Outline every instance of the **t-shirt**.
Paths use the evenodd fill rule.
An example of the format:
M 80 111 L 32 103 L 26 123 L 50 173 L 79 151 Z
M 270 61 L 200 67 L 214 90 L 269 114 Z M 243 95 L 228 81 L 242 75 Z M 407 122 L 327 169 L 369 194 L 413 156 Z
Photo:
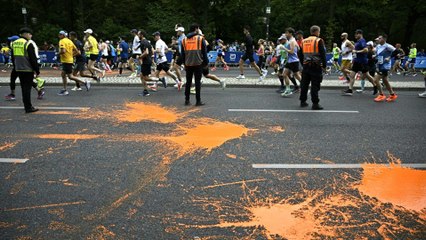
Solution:
M 379 69 L 383 69 L 390 70 L 391 66 L 391 63 L 390 58 L 393 52 L 394 50 L 395 52 L 395 47 L 387 43 L 385 43 L 382 45 L 380 44 L 376 46 L 376 54 L 377 62 Z
M 167 58 L 165 54 L 166 50 L 168 48 L 165 42 L 161 39 L 159 39 L 156 43 L 155 47 L 156 51 L 159 49 L 160 49 L 160 52 L 156 52 L 156 62 L 158 63 L 162 63 L 167 62 Z
M 182 42 L 185 37 L 186 37 L 185 34 L 181 34 L 178 39 L 177 42 L 178 42 L 178 46 L 179 54 L 183 53 L 182 52 Z
M 65 37 L 59 41 L 59 48 L 61 49 L 65 49 L 65 53 L 61 53 L 60 55 L 61 63 L 73 63 L 74 61 L 73 55 L 73 51 L 76 47 L 73 42 L 69 39 Z
M 132 54 L 141 54 L 140 42 L 140 38 L 136 35 L 135 35 L 133 40 L 132 47 Z
M 352 60 L 352 56 L 353 57 L 351 49 L 348 47 L 347 46 L 347 41 L 350 41 L 348 40 L 344 40 L 346 41 L 342 42 L 341 48 L 342 60 Z
M 10 48 L 6 46 L 7 47 L 2 47 L 0 51 L 1 51 L 1 52 L 5 57 L 9 57 L 10 55 Z
M 76 56 L 75 59 L 75 61 L 80 63 L 82 62 L 86 62 L 86 58 L 84 48 L 84 46 L 82 42 L 78 40 L 76 40 L 75 39 L 74 44 L 78 50 L 79 50 L 81 54 Z
M 144 53 L 147 48 L 149 52 L 147 56 L 145 56 L 142 60 L 142 64 L 145 65 L 151 65 L 152 63 L 152 57 L 151 59 L 152 51 L 152 46 L 150 42 L 146 39 L 144 39 L 140 42 L 141 54 L 143 51 Z
M 92 36 L 89 36 L 87 40 L 88 40 L 88 41 L 91 45 L 91 47 L 89 49 L 90 54 L 97 55 L 99 54 L 98 43 L 96 39 Z
M 129 44 L 128 46 L 127 42 L 123 41 L 121 41 L 119 46 L 121 50 L 120 55 L 121 58 L 126 58 L 126 60 L 129 56 L 128 49 L 129 51 Z
M 246 47 L 246 53 L 253 53 L 253 37 L 252 39 L 251 35 L 246 35 L 245 43 Z
M 363 53 L 356 53 L 356 58 L 355 56 L 354 62 L 363 64 L 367 64 L 368 62 L 367 56 L 367 52 Z M 355 50 L 358 51 L 362 50 L 366 48 L 367 48 L 366 41 L 364 38 L 362 38 L 358 40 L 355 45 Z

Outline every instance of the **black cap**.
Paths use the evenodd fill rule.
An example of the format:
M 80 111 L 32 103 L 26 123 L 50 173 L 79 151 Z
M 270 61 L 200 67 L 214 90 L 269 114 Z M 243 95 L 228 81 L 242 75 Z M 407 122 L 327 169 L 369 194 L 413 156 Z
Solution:
M 131 33 L 138 33 L 138 30 L 137 29 L 133 29 L 132 28 Z
M 363 31 L 360 29 L 358 29 L 354 32 L 357 34 L 363 34 Z
M 299 34 L 303 35 L 304 34 L 302 30 L 298 30 L 296 33 L 296 35 Z
M 155 36 L 158 36 L 156 35 L 160 36 L 161 35 L 159 31 L 154 32 L 152 35 Z
M 25 28 L 21 28 L 19 32 L 20 32 L 20 34 L 28 33 L 32 34 L 33 33 L 31 29 L 27 27 L 23 27 Z

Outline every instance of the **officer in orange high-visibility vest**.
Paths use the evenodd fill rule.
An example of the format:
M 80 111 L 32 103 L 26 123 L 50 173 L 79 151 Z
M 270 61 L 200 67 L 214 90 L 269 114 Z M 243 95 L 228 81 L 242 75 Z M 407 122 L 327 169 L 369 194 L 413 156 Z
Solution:
M 320 26 L 313 25 L 310 29 L 311 36 L 303 40 L 303 45 L 302 49 L 303 53 L 303 59 L 300 61 L 303 62 L 303 66 L 301 86 L 301 93 L 300 95 L 301 107 L 307 107 L 309 104 L 305 101 L 307 101 L 307 95 L 310 83 L 311 85 L 311 99 L 313 104 L 312 107 L 313 110 L 322 110 L 323 108 L 319 103 L 319 99 L 318 92 L 319 92 L 323 76 L 322 74 L 326 71 L 326 53 L 324 41 L 319 37 L 320 33 Z
M 193 75 L 195 79 L 196 99 L 196 106 L 201 106 L 205 104 L 201 100 L 200 94 L 201 88 L 201 79 L 202 75 L 203 67 L 207 66 L 208 62 L 206 43 L 203 36 L 199 34 L 199 24 L 192 24 L 189 29 L 190 33 L 182 40 L 182 44 L 181 61 L 184 63 L 186 72 L 185 102 L 185 105 L 190 105 L 190 91 Z

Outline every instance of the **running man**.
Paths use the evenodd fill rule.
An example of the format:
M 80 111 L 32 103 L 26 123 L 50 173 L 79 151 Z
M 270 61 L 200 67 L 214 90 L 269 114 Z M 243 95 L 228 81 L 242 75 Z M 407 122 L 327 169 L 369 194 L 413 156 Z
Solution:
M 405 71 L 404 74 L 405 75 L 411 73 L 413 77 L 417 75 L 415 71 L 415 66 L 417 54 L 416 43 L 412 43 L 409 52 L 408 59 L 405 64 L 406 73 Z
M 132 57 L 131 57 L 129 62 L 132 73 L 129 77 L 136 77 L 139 71 L 140 67 L 139 58 L 141 54 L 140 44 L 140 40 L 139 38 L 137 29 L 132 29 L 131 32 L 134 36 L 132 46 Z M 136 71 L 135 69 L 135 65 L 137 69 Z
M 67 33 L 64 31 L 60 31 L 58 36 L 60 40 L 59 43 L 60 52 L 59 50 L 61 65 L 62 63 L 62 72 L 61 74 L 63 82 L 63 89 L 57 95 L 64 96 L 69 95 L 69 92 L 67 90 L 67 76 L 71 80 L 75 81 L 81 84 L 85 85 L 87 91 L 91 90 L 90 89 L 90 81 L 83 81 L 79 79 L 72 75 L 73 71 L 74 56 L 81 54 L 77 48 L 71 40 L 67 38 Z
M 401 48 L 401 44 L 399 43 L 395 44 L 395 46 L 396 49 L 394 55 L 394 64 L 392 68 L 392 73 L 395 73 L 399 75 L 404 71 L 404 69 L 401 65 L 401 60 L 404 58 L 405 54 L 404 50 Z
M 217 63 L 222 63 L 223 65 L 224 70 L 227 71 L 229 70 L 229 68 L 227 64 L 224 59 L 225 53 L 225 47 L 222 40 L 218 38 L 216 48 L 217 56 L 216 60 L 214 64 L 214 67 L 210 70 L 215 71 L 216 69 Z
M 378 73 L 375 77 L 375 83 L 378 88 L 379 94 L 374 100 L 376 102 L 380 102 L 384 101 L 391 102 L 395 101 L 398 97 L 393 90 L 389 82 L 388 77 L 392 65 L 391 64 L 392 53 L 395 51 L 395 47 L 387 43 L 387 35 L 383 34 L 378 37 L 379 44 L 376 47 L 377 69 L 377 73 Z M 389 92 L 390 95 L 387 99 L 382 90 L 382 87 L 380 83 L 380 79 L 382 79 L 384 84 Z
M 288 56 L 287 62 L 285 66 L 284 75 L 285 78 L 287 83 L 290 79 L 290 76 L 292 72 L 294 77 L 294 78 L 301 82 L 300 68 L 299 67 L 300 61 L 298 55 L 299 46 L 296 41 L 294 37 L 294 29 L 290 27 L 286 29 L 285 34 L 288 40 L 288 48 L 284 46 L 284 50 L 287 52 Z M 295 86 L 295 90 L 288 89 L 287 88 L 285 92 L 281 94 L 282 97 L 286 97 L 298 91 L 299 91 L 299 87 L 297 86 L 297 82 L 294 80 L 292 80 L 292 81 Z
M 353 52 L 356 56 L 353 62 L 352 70 L 350 72 L 350 77 L 349 75 L 350 80 L 348 89 L 344 91 L 342 95 L 347 96 L 353 96 L 353 88 L 355 81 L 355 76 L 357 72 L 362 72 L 362 77 L 363 79 L 367 78 L 374 86 L 374 90 L 373 95 L 377 94 L 377 87 L 373 78 L 369 73 L 368 64 L 368 59 L 367 57 L 368 49 L 366 41 L 363 37 L 363 32 L 360 28 L 355 31 L 355 37 L 357 41 L 354 48 Z
M 119 71 L 119 77 L 122 76 L 123 68 L 128 68 L 129 49 L 129 47 L 127 43 L 123 37 L 120 37 L 119 44 L 117 48 L 117 49 L 120 53 L 120 60 L 118 65 Z
M 85 43 L 87 47 L 86 51 L 89 55 L 88 66 L 88 70 L 93 74 L 96 72 L 101 73 L 101 78 L 104 78 L 106 72 L 99 69 L 95 67 L 95 64 L 99 54 L 98 43 L 96 39 L 92 36 L 93 32 L 93 30 L 92 29 L 88 29 L 84 31 L 84 32 L 86 39 L 86 43 Z
M 110 67 L 108 63 L 109 53 L 108 44 L 102 40 L 100 40 L 100 45 L 99 50 L 101 53 L 101 65 L 105 72 L 106 69 L 106 72 L 111 72 L 111 71 Z
M 144 88 L 143 92 L 138 95 L 141 96 L 146 97 L 150 95 L 148 88 L 147 81 L 156 81 L 159 79 L 153 79 L 148 76 L 151 74 L 152 59 L 151 57 L 153 54 L 152 47 L 150 43 L 146 38 L 147 33 L 143 30 L 139 30 L 138 34 L 140 41 L 140 47 L 141 51 L 140 60 L 142 61 L 141 68 L 141 77 L 140 77 Z
M 240 79 L 245 79 L 243 66 L 245 61 L 248 59 L 252 67 L 257 71 L 260 76 L 258 81 L 261 81 L 266 77 L 267 71 L 261 71 L 259 67 L 255 62 L 253 56 L 253 39 L 251 35 L 250 34 L 250 28 L 249 26 L 245 26 L 243 30 L 244 33 L 246 38 L 245 39 L 245 44 L 246 50 L 244 54 L 241 58 L 239 62 L 239 65 L 240 75 L 235 78 Z
M 156 62 L 157 66 L 155 71 L 154 76 L 160 80 L 165 88 L 167 87 L 167 83 L 165 77 L 160 77 L 160 72 L 163 71 L 175 81 L 178 86 L 178 91 L 180 91 L 181 90 L 182 82 L 178 80 L 176 76 L 170 71 L 170 67 L 167 61 L 166 52 L 168 48 L 165 42 L 161 39 L 160 32 L 157 31 L 152 34 L 153 35 L 156 42 L 155 47 L 156 58 Z
M 341 52 L 342 60 L 340 69 L 343 74 L 343 78 L 339 79 L 343 81 L 346 77 L 347 82 L 350 82 L 350 77 L 349 79 L 350 71 L 351 67 L 352 69 L 352 64 L 353 56 L 352 52 L 354 48 L 354 46 L 350 40 L 348 40 L 348 34 L 345 32 L 341 34 L 342 45 L 341 43 Z
M 180 60 L 179 62 L 179 58 L 182 52 L 182 40 L 186 37 L 184 31 L 185 33 L 185 30 L 183 26 L 179 24 L 176 24 L 175 26 L 175 30 L 177 34 L 178 38 L 177 40 L 178 48 L 178 53 L 176 58 L 172 66 L 173 70 L 174 70 L 179 81 L 181 86 L 183 86 L 182 78 L 181 73 L 181 68 L 183 63 Z M 179 87 L 179 84 L 175 84 L 174 87 L 177 88 Z
M 92 78 L 93 80 L 98 81 L 97 77 L 93 75 L 89 75 L 85 73 L 86 68 L 85 66 L 87 61 L 83 43 L 77 39 L 77 33 L 73 31 L 72 30 L 69 34 L 70 40 L 72 41 L 79 51 L 79 54 L 75 56 L 75 65 L 73 71 L 73 76 L 77 77 L 78 74 L 82 77 L 88 78 Z M 78 81 L 76 81 L 76 86 L 70 90 L 74 91 L 82 91 L 82 90 Z
M 337 43 L 333 43 L 332 56 L 333 54 L 333 65 L 335 69 L 335 73 L 340 72 L 340 66 L 338 60 L 339 62 L 339 58 L 340 56 L 341 50 L 337 45 Z

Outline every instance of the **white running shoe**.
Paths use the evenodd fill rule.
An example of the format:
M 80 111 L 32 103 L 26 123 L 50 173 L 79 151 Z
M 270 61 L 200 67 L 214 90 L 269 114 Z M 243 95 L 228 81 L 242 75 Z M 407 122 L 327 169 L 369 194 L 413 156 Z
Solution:
M 196 94 L 196 90 L 195 87 L 191 87 L 190 92 L 190 94 L 195 95 Z
M 220 84 L 223 90 L 225 90 L 226 86 L 226 81 L 224 80 L 220 80 Z
M 418 96 L 422 98 L 426 98 L 426 90 L 425 92 L 418 94 Z
M 73 91 L 82 91 L 82 89 L 81 88 L 77 88 L 75 85 L 75 87 L 70 90 Z
M 268 72 L 266 69 L 262 69 L 262 74 L 265 78 L 267 76 Z
M 136 74 L 138 73 L 134 72 L 128 77 L 130 78 L 134 78 L 138 75 Z
M 235 78 L 237 79 L 245 79 L 245 76 L 242 74 L 240 74 L 240 75 Z
M 176 88 L 177 90 L 178 86 L 178 84 L 177 82 L 174 86 L 174 88 Z
M 265 76 L 263 75 L 262 74 L 259 78 L 259 82 L 262 82 L 264 80 Z
M 282 93 L 281 96 L 283 97 L 287 97 L 291 95 L 292 95 L 293 91 L 292 93 L 291 89 L 288 89 Z

